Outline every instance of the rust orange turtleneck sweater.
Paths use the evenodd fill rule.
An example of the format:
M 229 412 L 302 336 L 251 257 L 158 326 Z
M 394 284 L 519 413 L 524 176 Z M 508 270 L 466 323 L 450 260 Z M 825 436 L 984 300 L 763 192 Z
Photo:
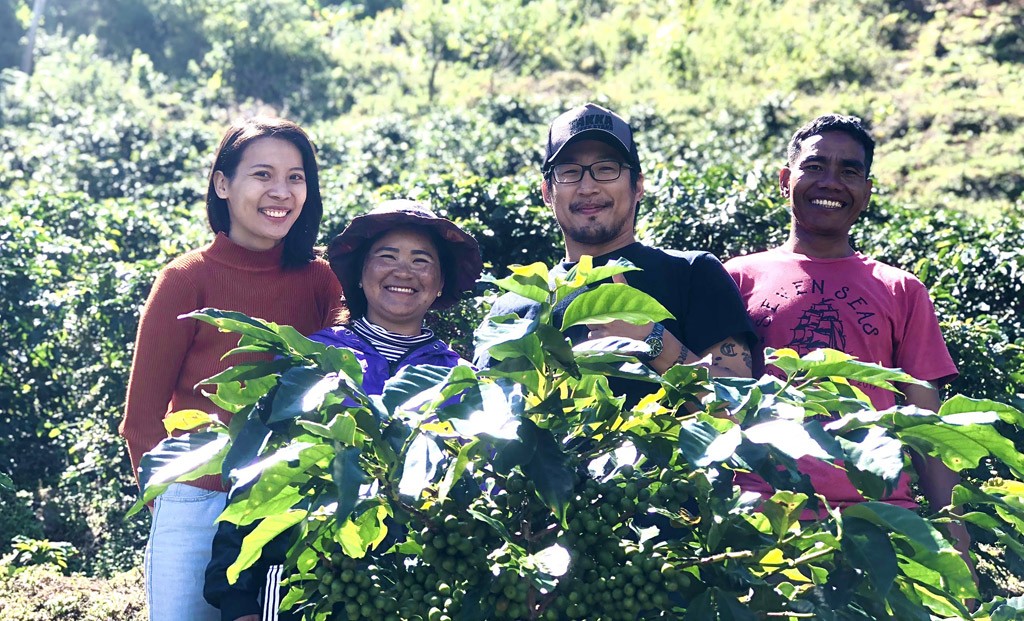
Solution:
M 327 263 L 320 258 L 299 269 L 286 271 L 281 268 L 282 244 L 268 251 L 251 251 L 235 244 L 222 233 L 208 246 L 185 254 L 171 262 L 157 277 L 141 315 L 123 419 L 119 432 L 126 439 L 133 470 L 137 474 L 142 455 L 166 437 L 162 420 L 167 413 L 185 409 L 196 409 L 216 414 L 226 423 L 232 415 L 217 407 L 194 385 L 235 364 L 269 358 L 260 354 L 240 354 L 221 361 L 222 356 L 237 345 L 240 335 L 233 333 L 221 333 L 211 325 L 191 319 L 178 319 L 179 315 L 206 307 L 242 312 L 250 316 L 293 326 L 306 336 L 335 323 L 340 306 L 341 286 Z M 218 476 L 207 476 L 189 484 L 205 489 L 225 491 Z M 216 387 L 204 386 L 211 393 Z

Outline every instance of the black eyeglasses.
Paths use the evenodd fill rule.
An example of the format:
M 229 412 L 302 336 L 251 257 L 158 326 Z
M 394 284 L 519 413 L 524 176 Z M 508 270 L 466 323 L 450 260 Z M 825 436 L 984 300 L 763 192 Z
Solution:
M 613 160 L 602 160 L 586 166 L 572 163 L 559 164 L 552 167 L 553 176 L 555 183 L 566 184 L 576 183 L 582 180 L 584 172 L 588 172 L 595 181 L 604 182 L 617 180 L 621 175 L 623 169 L 631 168 L 627 165 Z

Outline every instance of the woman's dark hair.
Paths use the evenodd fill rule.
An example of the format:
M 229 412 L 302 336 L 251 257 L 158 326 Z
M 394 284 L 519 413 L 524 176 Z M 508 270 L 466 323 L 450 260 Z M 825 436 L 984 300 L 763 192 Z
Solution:
M 306 199 L 299 216 L 286 235 L 283 242 L 282 267 L 286 269 L 300 267 L 315 259 L 314 247 L 318 234 L 323 211 L 315 149 L 310 139 L 303 129 L 293 122 L 273 117 L 250 117 L 237 120 L 225 133 L 218 147 L 210 174 L 206 198 L 207 213 L 209 224 L 214 233 L 229 233 L 231 223 L 227 201 L 217 195 L 214 183 L 216 171 L 222 172 L 228 179 L 232 179 L 247 147 L 258 139 L 270 137 L 284 140 L 294 145 L 301 153 L 306 184 Z
M 397 230 L 408 230 L 415 231 L 425 234 L 431 241 L 437 252 L 439 263 L 444 281 L 443 292 L 448 292 L 457 286 L 457 277 L 450 272 L 455 268 L 456 264 L 445 241 L 433 229 L 422 226 L 401 226 L 385 230 L 363 243 L 356 252 L 356 259 L 354 263 L 357 273 L 361 276 L 366 257 L 373 245 L 381 238 Z M 368 304 L 364 291 L 360 286 L 351 291 L 343 291 L 344 302 L 349 314 L 346 320 L 357 319 L 365 316 Z

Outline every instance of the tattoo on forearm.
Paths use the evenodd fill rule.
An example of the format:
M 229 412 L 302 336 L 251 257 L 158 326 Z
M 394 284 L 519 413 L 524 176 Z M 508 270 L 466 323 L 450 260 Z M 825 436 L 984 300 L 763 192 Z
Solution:
M 722 344 L 720 348 L 720 351 L 723 356 L 731 357 L 735 357 L 737 355 L 736 348 L 736 343 L 730 340 Z
M 676 364 L 685 364 L 687 359 L 690 355 L 690 351 L 684 344 L 680 343 L 681 350 L 676 360 Z
M 741 356 L 745 365 L 747 369 L 752 369 L 752 357 L 749 351 L 743 351 Z

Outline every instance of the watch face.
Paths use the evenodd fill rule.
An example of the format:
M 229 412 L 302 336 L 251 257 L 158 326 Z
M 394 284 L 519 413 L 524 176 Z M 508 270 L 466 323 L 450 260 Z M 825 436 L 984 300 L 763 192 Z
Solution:
M 659 336 L 657 337 L 650 337 L 644 342 L 649 346 L 650 350 L 649 354 L 646 355 L 651 359 L 657 358 L 663 350 L 663 339 Z
M 648 361 L 658 357 L 663 352 L 663 335 L 664 329 L 660 324 L 656 324 L 650 335 L 644 339 L 644 341 L 650 349 L 649 353 L 643 355 L 643 360 Z

